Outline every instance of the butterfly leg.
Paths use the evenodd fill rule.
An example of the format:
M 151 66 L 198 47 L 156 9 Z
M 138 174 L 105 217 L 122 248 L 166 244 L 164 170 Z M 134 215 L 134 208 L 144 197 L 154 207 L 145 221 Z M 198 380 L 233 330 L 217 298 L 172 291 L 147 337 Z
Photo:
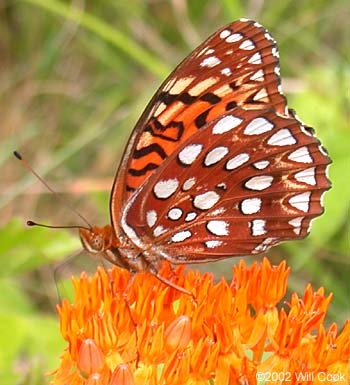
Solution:
M 160 281 L 166 285 L 171 287 L 176 290 L 187 295 L 189 295 L 194 298 L 193 294 L 189 291 L 177 285 L 171 281 L 163 277 L 158 271 L 152 264 L 149 265 L 149 269 L 148 271 L 152 274 Z
M 138 368 L 140 359 L 138 345 L 138 335 L 137 326 L 138 326 L 137 322 L 132 313 L 131 307 L 132 305 L 129 301 L 129 294 L 135 278 L 135 273 L 132 273 L 125 289 L 123 292 L 123 298 L 131 321 L 133 325 L 135 331 L 136 347 L 136 363 L 135 361 L 136 368 Z

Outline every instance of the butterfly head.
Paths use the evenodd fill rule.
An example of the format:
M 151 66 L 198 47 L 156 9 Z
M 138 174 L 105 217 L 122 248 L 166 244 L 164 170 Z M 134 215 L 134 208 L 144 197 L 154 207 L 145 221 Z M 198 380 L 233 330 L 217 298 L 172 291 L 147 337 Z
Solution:
M 101 228 L 94 225 L 91 229 L 87 228 L 80 228 L 79 231 L 80 238 L 84 249 L 93 254 L 104 252 L 112 247 L 113 237 L 113 231 L 111 226 L 106 226 Z

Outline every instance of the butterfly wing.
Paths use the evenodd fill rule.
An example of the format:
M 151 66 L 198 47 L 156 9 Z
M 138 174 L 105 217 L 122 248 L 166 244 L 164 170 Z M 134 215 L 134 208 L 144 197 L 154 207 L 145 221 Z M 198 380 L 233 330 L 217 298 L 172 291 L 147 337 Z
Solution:
M 309 231 L 311 220 L 323 212 L 322 195 L 331 186 L 325 171 L 330 160 L 325 151 L 313 134 L 313 130 L 302 125 L 296 118 L 279 116 L 274 109 L 247 110 L 236 107 L 208 123 L 177 147 L 127 204 L 122 221 L 124 230 L 133 242 L 146 250 L 150 244 L 155 251 L 174 263 L 187 263 L 208 261 L 235 255 L 257 254 L 284 240 L 304 238 Z
M 282 93 L 280 85 L 278 51 L 276 43 L 269 33 L 258 23 L 248 20 L 238 20 L 220 29 L 205 41 L 184 60 L 163 83 L 143 113 L 134 130 L 127 146 L 113 186 L 111 197 L 111 212 L 113 227 L 118 228 L 123 207 L 134 191 L 138 189 L 181 144 L 207 124 L 236 106 L 243 106 L 247 109 L 260 109 L 271 105 L 280 115 L 288 115 L 285 98 Z

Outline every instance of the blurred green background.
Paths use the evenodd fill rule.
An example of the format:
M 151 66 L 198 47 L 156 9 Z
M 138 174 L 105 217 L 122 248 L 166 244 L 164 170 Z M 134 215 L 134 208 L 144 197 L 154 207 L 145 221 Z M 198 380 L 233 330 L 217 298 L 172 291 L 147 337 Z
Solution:
M 79 239 L 74 231 L 25 228 L 25 219 L 33 219 L 43 223 L 60 225 L 79 224 L 79 219 L 34 179 L 11 154 L 17 148 L 50 185 L 93 223 L 103 225 L 109 222 L 108 200 L 110 187 L 123 149 L 136 120 L 159 85 L 176 64 L 210 34 L 224 24 L 241 17 L 256 19 L 270 31 L 279 44 L 283 85 L 290 105 L 306 123 L 314 127 L 333 160 L 330 171 L 333 187 L 325 199 L 326 213 L 314 223 L 312 235 L 306 240 L 284 244 L 267 253 L 274 262 L 287 258 L 292 271 L 288 289 L 302 294 L 307 282 L 312 282 L 315 288 L 323 285 L 328 293 L 333 292 L 334 296 L 326 323 L 337 322 L 341 328 L 345 319 L 350 318 L 350 216 L 350 44 L 350 3 L 346 0 L 291 1 L 175 0 L 171 1 L 111 0 L 83 1 L 22 0 L 0 2 L 0 117 L 1 215 L 0 251 L 0 384 L 42 384 L 48 382 L 42 373 L 56 368 L 65 345 L 60 336 L 55 306 L 58 301 L 54 271 L 58 263 L 79 248 Z M 229 273 L 236 260 L 232 259 L 222 263 L 200 266 L 204 271 L 213 271 L 218 278 L 224 271 Z M 90 263 L 90 259 L 84 256 L 80 271 Z

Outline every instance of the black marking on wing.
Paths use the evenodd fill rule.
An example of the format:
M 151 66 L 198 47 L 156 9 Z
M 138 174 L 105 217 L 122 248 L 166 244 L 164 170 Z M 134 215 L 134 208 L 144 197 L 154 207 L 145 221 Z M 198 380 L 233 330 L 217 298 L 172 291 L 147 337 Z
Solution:
M 220 102 L 221 100 L 221 98 L 213 93 L 206 93 L 200 97 L 200 100 L 205 101 L 211 104 L 216 104 Z
M 193 96 L 192 96 L 186 92 L 184 93 L 183 93 L 178 96 L 178 100 L 187 105 L 189 105 L 195 102 L 197 97 Z
M 171 94 L 167 92 L 161 92 L 158 97 L 157 100 L 157 102 L 161 102 L 168 106 L 168 105 L 172 104 L 177 98 L 179 96 L 175 94 Z M 156 102 L 155 103 L 156 105 Z
M 207 117 L 210 111 L 210 109 L 207 110 L 203 112 L 199 115 L 197 116 L 195 120 L 195 124 L 197 128 L 200 128 L 207 123 L 206 120 Z
M 175 102 L 175 101 L 179 101 L 187 105 L 189 105 L 193 103 L 197 98 L 196 96 L 191 96 L 188 92 L 184 92 L 180 94 L 171 94 L 167 92 L 161 92 L 157 99 L 158 102 L 161 102 L 168 106 Z
M 130 168 L 128 171 L 128 173 L 134 176 L 139 176 L 144 175 L 149 171 L 156 169 L 160 166 L 159 165 L 152 163 L 148 163 L 146 166 L 141 169 L 137 170 L 139 169 Z
M 143 157 L 153 152 L 157 154 L 163 159 L 164 159 L 168 156 L 167 155 L 161 146 L 157 143 L 152 143 L 151 145 L 143 147 L 140 149 L 135 149 L 133 156 L 134 159 L 138 159 Z
M 232 101 L 228 103 L 227 104 L 225 108 L 227 112 L 228 111 L 235 108 L 236 106 L 237 108 L 237 103 L 234 101 Z
M 178 142 L 181 138 L 183 134 L 184 130 L 184 127 L 182 122 L 178 122 L 174 121 L 170 122 L 166 127 L 162 126 L 157 120 L 153 120 L 152 123 L 154 123 L 155 129 L 166 133 L 166 130 L 170 128 L 176 128 L 178 129 L 178 133 L 175 138 L 175 139 L 166 135 L 158 133 L 157 134 L 153 128 L 152 128 L 151 124 L 147 125 L 147 126 L 144 131 L 146 131 L 150 132 L 152 136 L 161 138 L 168 141 L 174 142 Z
M 229 87 L 234 91 L 236 91 L 240 89 L 240 86 L 239 86 L 235 84 L 237 83 L 233 82 L 229 84 Z

